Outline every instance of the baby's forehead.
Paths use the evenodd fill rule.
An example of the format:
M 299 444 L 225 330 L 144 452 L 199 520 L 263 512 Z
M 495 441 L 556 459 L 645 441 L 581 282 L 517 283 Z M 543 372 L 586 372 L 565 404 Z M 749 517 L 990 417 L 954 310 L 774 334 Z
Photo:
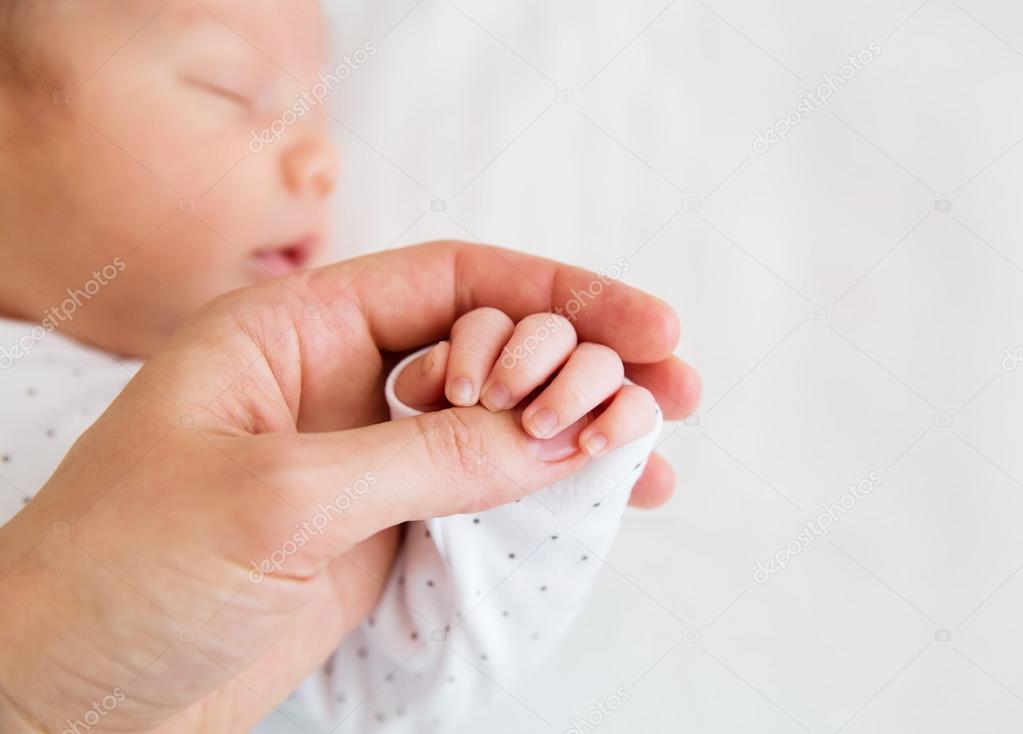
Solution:
M 192 40 L 204 39 L 208 42 L 223 45 L 224 49 L 261 55 L 283 69 L 291 76 L 303 79 L 314 75 L 325 57 L 323 20 L 319 0 L 205 0 L 201 2 L 186 1 L 172 3 L 167 9 L 171 14 L 170 20 L 177 31 L 191 35 Z

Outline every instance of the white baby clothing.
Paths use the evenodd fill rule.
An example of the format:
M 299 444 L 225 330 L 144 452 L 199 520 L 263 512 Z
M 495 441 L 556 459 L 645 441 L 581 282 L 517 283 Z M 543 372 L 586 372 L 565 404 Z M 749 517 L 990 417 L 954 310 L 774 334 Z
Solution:
M 114 357 L 35 324 L 0 317 L 0 524 L 7 522 L 29 501 L 47 480 L 79 435 L 97 419 L 141 367 L 142 362 Z
M 642 471 L 662 425 L 659 411 L 656 428 L 647 436 L 590 463 L 573 477 L 502 507 L 473 515 L 459 515 L 408 524 L 403 545 L 378 607 L 321 669 L 309 677 L 280 711 L 310 731 L 389 732 L 448 731 L 466 710 L 535 669 L 570 625 L 612 541 L 631 490 Z M 29 323 L 0 319 L 0 524 L 13 517 L 47 480 L 75 440 L 103 412 L 143 364 L 136 360 L 120 359 Z M 385 388 L 393 419 L 416 414 L 394 397 L 395 376 L 422 351 L 409 357 L 391 373 Z
M 573 476 L 505 506 L 472 515 L 457 515 L 408 524 L 404 543 L 378 607 L 334 655 L 323 672 L 310 677 L 295 696 L 301 709 L 315 716 L 314 724 L 332 732 L 448 732 L 467 710 L 533 671 L 568 629 L 613 540 L 631 492 L 661 431 L 662 417 L 658 409 L 655 428 L 643 438 L 593 461 Z M 391 372 L 386 384 L 386 395 L 393 420 L 419 414 L 396 399 L 394 386 L 398 373 L 426 349 L 409 356 Z

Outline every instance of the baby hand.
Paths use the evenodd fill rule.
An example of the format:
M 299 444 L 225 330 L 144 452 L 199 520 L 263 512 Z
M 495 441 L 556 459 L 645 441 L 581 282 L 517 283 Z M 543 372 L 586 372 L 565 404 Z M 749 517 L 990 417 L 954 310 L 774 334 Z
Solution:
M 516 324 L 504 313 L 494 308 L 479 308 L 463 315 L 452 327 L 450 342 L 442 342 L 407 366 L 395 381 L 396 396 L 405 404 L 426 412 L 454 406 L 467 407 L 480 403 L 491 411 L 522 407 L 521 426 L 535 438 L 550 438 L 584 418 L 588 423 L 579 435 L 579 446 L 593 457 L 612 450 L 648 434 L 656 423 L 657 404 L 649 391 L 637 385 L 624 384 L 624 366 L 618 354 L 607 346 L 579 341 L 570 320 L 551 312 L 529 315 Z

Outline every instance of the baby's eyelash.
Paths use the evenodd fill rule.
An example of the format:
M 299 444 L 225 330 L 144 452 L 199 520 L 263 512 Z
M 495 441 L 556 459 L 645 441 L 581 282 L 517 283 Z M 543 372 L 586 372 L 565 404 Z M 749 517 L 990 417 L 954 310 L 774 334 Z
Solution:
M 209 93 L 223 97 L 235 103 L 245 107 L 253 106 L 254 100 L 248 96 L 229 88 L 216 83 L 192 77 L 182 77 L 182 81 L 187 84 Z

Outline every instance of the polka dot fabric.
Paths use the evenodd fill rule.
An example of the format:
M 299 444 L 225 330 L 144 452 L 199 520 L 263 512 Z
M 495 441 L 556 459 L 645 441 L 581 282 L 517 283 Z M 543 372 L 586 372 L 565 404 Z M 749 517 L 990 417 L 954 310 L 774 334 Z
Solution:
M 139 369 L 142 363 L 132 360 L 118 360 L 101 351 L 89 348 L 54 332 L 46 332 L 40 325 L 0 318 L 0 403 L 3 413 L 0 422 L 0 523 L 6 522 L 28 503 L 50 476 L 78 436 L 96 420 Z
M 503 507 L 473 515 L 459 515 L 408 524 L 404 545 L 378 608 L 346 642 L 319 673 L 309 678 L 286 708 L 325 732 L 393 732 L 448 731 L 468 708 L 477 705 L 501 687 L 509 687 L 538 666 L 570 626 L 612 542 L 632 488 L 640 474 L 660 432 L 662 420 L 658 412 L 656 428 L 646 437 L 594 461 L 574 476 Z M 387 396 L 393 420 L 418 414 L 396 400 L 393 387 L 397 375 L 421 350 L 396 367 L 387 381 Z

